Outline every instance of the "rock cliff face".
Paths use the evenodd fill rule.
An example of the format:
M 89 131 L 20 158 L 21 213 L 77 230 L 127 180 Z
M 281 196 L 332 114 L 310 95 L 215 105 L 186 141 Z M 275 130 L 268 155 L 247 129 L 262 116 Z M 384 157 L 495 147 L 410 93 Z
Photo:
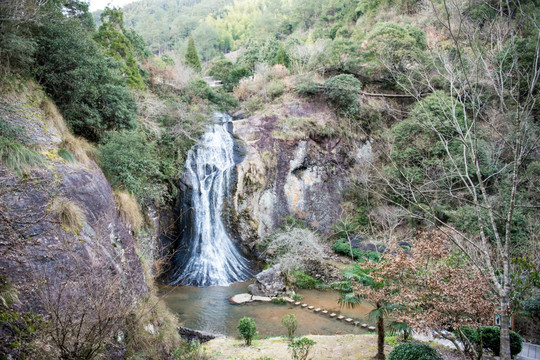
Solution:
M 126 290 L 126 294 L 139 294 L 147 292 L 143 270 L 136 251 L 133 236 L 118 216 L 111 187 L 97 165 L 91 159 L 87 164 L 67 162 L 57 155 L 62 136 L 47 119 L 47 114 L 30 100 L 17 103 L 0 101 L 0 120 L 5 124 L 16 125 L 21 132 L 27 134 L 24 143 L 41 151 L 44 163 L 22 174 L 17 174 L 0 162 L 0 275 L 16 286 L 22 304 L 33 310 L 38 310 L 42 304 L 41 289 L 53 282 L 69 281 L 75 287 L 92 277 L 99 276 L 103 290 L 113 281 L 122 285 L 117 290 Z M 74 226 L 65 225 L 70 221 Z
M 342 211 L 339 204 L 349 183 L 348 177 L 350 168 L 355 164 L 341 140 L 327 131 L 332 120 L 335 124 L 335 114 L 322 102 L 310 103 L 297 100 L 279 106 L 271 115 L 258 115 L 234 121 L 234 134 L 245 143 L 245 158 L 238 168 L 238 180 L 233 202 L 238 216 L 238 230 L 244 241 L 253 246 L 254 242 L 267 236 L 281 226 L 283 217 L 292 216 L 304 220 L 311 226 L 323 232 L 329 232 Z

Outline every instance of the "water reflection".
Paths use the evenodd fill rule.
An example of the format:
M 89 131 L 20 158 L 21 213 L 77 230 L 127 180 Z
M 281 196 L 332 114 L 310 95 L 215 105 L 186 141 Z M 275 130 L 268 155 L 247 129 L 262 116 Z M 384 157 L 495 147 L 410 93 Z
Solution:
M 233 336 L 238 335 L 236 327 L 240 318 L 247 316 L 255 318 L 260 337 L 269 336 L 285 335 L 285 329 L 281 324 L 281 316 L 292 312 L 297 317 L 299 325 L 296 335 L 316 334 L 327 335 L 339 333 L 351 333 L 356 334 L 364 332 L 365 330 L 347 323 L 330 318 L 326 315 L 314 313 L 313 311 L 287 304 L 281 305 L 269 303 L 253 303 L 242 305 L 231 305 L 228 301 L 229 297 L 236 294 L 247 292 L 247 286 L 252 282 L 245 282 L 225 286 L 207 287 L 203 288 L 195 287 L 176 287 L 164 286 L 159 290 L 166 303 L 179 317 L 182 326 L 205 331 Z M 372 308 L 367 304 L 359 306 L 353 309 L 341 308 L 337 302 L 338 293 L 329 291 L 301 290 L 300 294 L 304 296 L 302 302 L 364 322 L 369 323 L 367 315 Z

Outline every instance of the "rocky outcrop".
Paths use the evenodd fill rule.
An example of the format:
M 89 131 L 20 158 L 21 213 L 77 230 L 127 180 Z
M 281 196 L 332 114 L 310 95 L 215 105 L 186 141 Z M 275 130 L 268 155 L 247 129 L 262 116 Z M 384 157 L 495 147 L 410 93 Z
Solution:
M 278 264 L 268 269 L 263 271 L 256 275 L 255 282 L 248 286 L 248 291 L 255 296 L 274 297 L 286 291 L 286 287 L 285 278 Z
M 46 115 L 39 107 L 27 103 L 1 108 L 2 120 L 18 126 L 21 132 L 27 133 L 26 143 L 34 147 L 42 143 L 43 164 L 22 174 L 17 174 L 0 162 L 0 275 L 16 286 L 22 305 L 37 312 L 43 304 L 43 296 L 60 284 L 68 284 L 69 297 L 84 296 L 93 283 L 100 292 L 115 291 L 134 301 L 138 295 L 148 291 L 132 234 L 119 217 L 111 187 L 97 165 L 91 161 L 87 164 L 69 162 L 58 156 L 59 133 L 45 119 Z
M 184 327 L 178 327 L 178 331 L 181 336 L 186 340 L 190 342 L 197 341 L 201 343 L 204 343 L 217 338 L 222 337 L 225 335 L 217 334 L 213 334 L 201 331 L 191 329 Z
M 323 102 L 309 103 L 297 99 L 287 104 L 282 104 L 270 115 L 255 115 L 243 120 L 234 121 L 234 132 L 246 145 L 246 157 L 238 167 L 238 180 L 234 200 L 234 205 L 238 215 L 238 230 L 244 241 L 253 245 L 259 239 L 266 237 L 282 225 L 282 219 L 287 216 L 292 216 L 305 221 L 309 225 L 323 232 L 329 232 L 342 211 L 339 205 L 344 192 L 349 184 L 348 175 L 356 154 L 335 135 L 329 125 L 331 121 L 335 122 L 335 115 Z

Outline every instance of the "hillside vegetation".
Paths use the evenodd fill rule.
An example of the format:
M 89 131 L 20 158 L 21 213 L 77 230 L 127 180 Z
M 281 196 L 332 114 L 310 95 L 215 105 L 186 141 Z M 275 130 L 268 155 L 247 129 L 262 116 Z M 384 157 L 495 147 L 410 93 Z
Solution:
M 197 141 L 213 111 L 228 111 L 263 122 L 271 118 L 270 137 L 287 149 L 311 140 L 328 153 L 338 144 L 346 163 L 348 188 L 334 212 L 341 214 L 329 237 L 335 251 L 350 258 L 353 266 L 345 272 L 343 281 L 332 285 L 343 294 L 342 303 L 353 306 L 364 299 L 373 304 L 378 324 L 377 358 L 384 359 L 385 320 L 390 311 L 405 339 L 410 330 L 432 329 L 443 336 L 470 344 L 461 351 L 468 359 L 482 359 L 482 336 L 496 314 L 500 316 L 500 348 L 490 350 L 505 360 L 511 359 L 510 318 L 517 313 L 537 321 L 540 280 L 539 210 L 540 178 L 539 146 L 540 4 L 538 0 L 515 1 L 471 0 L 145 0 L 132 3 L 122 10 L 108 8 L 92 17 L 84 0 L 10 1 L 0 3 L 0 67 L 3 117 L 0 121 L 0 156 L 4 169 L 21 182 L 36 169 L 44 169 L 51 159 L 85 165 L 97 163 L 114 189 L 121 217 L 134 235 L 150 231 L 151 213 L 171 210 L 179 192 L 176 186 L 188 149 Z M 57 114 L 62 139 L 53 154 L 20 129 L 25 108 Z M 85 220 L 76 206 L 60 199 L 52 204 L 54 216 L 64 220 L 66 233 L 77 234 Z M 158 352 L 146 355 L 140 341 L 128 349 L 128 356 L 170 356 L 181 349 L 157 341 Z M 327 119 L 288 116 L 301 107 L 297 104 L 323 104 Z M 259 155 L 268 171 L 278 174 L 276 155 L 269 151 Z M 291 273 L 307 276 L 309 259 L 289 265 Z M 262 242 L 261 249 L 276 239 L 286 241 L 292 237 L 283 228 Z M 105 341 L 88 358 L 98 355 L 113 340 L 110 333 Z M 210 87 L 202 77 L 208 75 L 221 82 L 222 87 Z M 247 190 L 265 186 L 265 178 L 244 185 Z M 301 176 L 308 164 L 300 164 L 290 176 Z M 12 314 L 16 307 L 3 301 L 2 311 Z M 31 335 L 10 341 L 29 344 Z M 314 229 L 304 230 L 315 238 L 320 238 Z

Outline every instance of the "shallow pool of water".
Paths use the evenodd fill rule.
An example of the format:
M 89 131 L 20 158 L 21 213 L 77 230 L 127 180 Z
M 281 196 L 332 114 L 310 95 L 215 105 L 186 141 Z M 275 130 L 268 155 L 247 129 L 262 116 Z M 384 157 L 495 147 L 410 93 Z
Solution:
M 217 286 L 201 288 L 189 286 L 181 287 L 161 286 L 160 294 L 170 309 L 178 315 L 182 326 L 214 333 L 224 334 L 228 336 L 238 336 L 236 327 L 240 318 L 248 316 L 256 321 L 258 331 L 260 337 L 286 335 L 286 330 L 281 324 L 281 316 L 291 313 L 297 317 L 298 323 L 297 335 L 318 334 L 323 335 L 352 333 L 357 334 L 367 331 L 366 330 L 348 323 L 331 318 L 327 315 L 289 304 L 280 304 L 256 302 L 242 305 L 233 305 L 229 303 L 228 298 L 236 294 L 247 292 L 247 286 L 252 282 L 243 282 L 224 287 Z M 300 301 L 332 312 L 372 325 L 367 315 L 371 309 L 370 304 L 364 304 L 352 309 L 340 307 L 337 301 L 339 297 L 338 293 L 332 291 L 300 290 L 299 293 L 305 297 Z

